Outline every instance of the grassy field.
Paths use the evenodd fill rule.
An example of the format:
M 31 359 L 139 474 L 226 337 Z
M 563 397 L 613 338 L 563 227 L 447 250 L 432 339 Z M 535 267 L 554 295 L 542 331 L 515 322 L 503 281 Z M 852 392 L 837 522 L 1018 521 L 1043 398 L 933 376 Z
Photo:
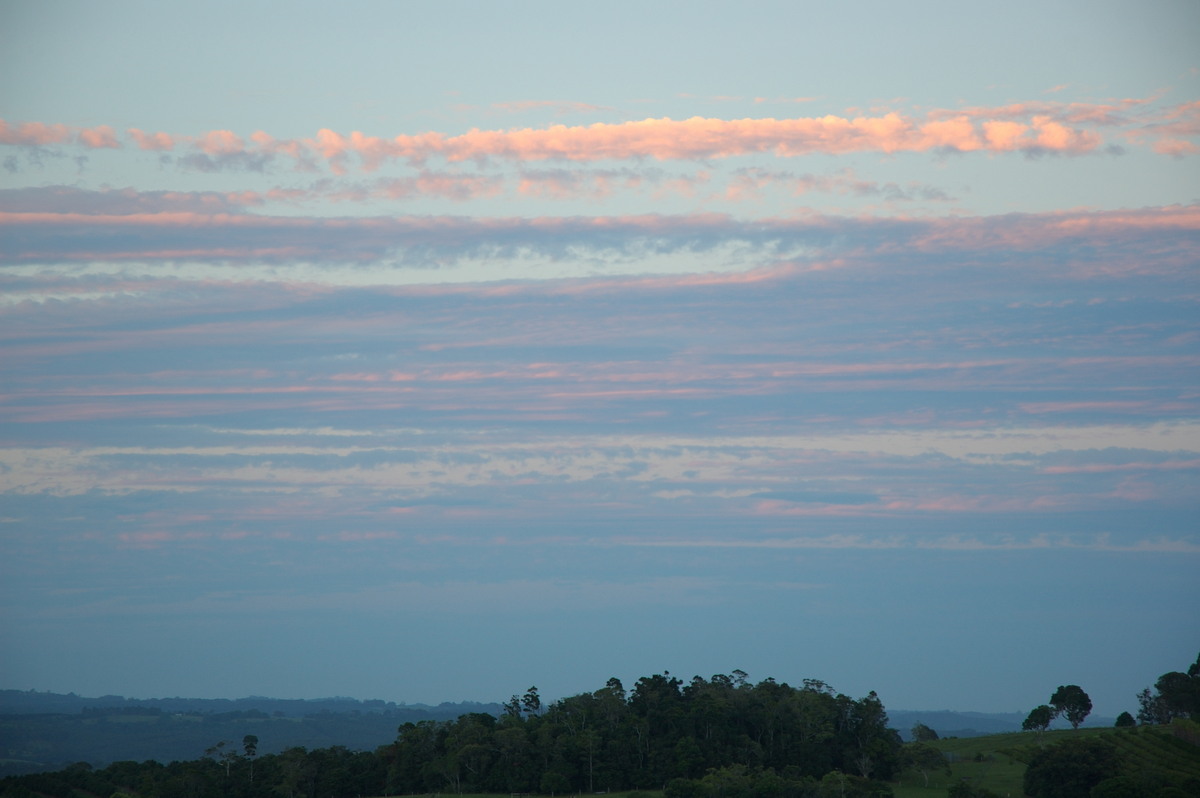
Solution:
M 932 745 L 943 752 L 950 761 L 951 774 L 931 773 L 927 788 L 921 773 L 905 771 L 898 783 L 893 783 L 896 798 L 944 798 L 949 787 L 964 778 L 973 786 L 982 787 L 1007 798 L 1021 798 L 1026 760 L 1039 748 L 1070 738 L 1103 737 L 1113 742 L 1122 754 L 1130 771 L 1145 768 L 1200 778 L 1200 747 L 1177 738 L 1167 729 L 1159 727 L 1140 727 L 1131 729 L 1096 728 L 1048 731 L 1039 736 L 1031 731 L 969 738 L 954 738 L 935 741 Z

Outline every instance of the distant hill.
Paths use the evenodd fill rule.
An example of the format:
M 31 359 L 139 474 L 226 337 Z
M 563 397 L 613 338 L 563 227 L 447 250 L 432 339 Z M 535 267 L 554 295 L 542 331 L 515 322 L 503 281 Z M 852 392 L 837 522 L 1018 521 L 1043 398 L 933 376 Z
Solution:
M 260 753 L 279 753 L 294 746 L 316 748 L 340 745 L 350 749 L 370 751 L 395 740 L 399 726 L 408 722 L 451 720 L 465 713 L 500 714 L 500 704 L 472 702 L 412 705 L 341 698 L 298 700 L 253 697 L 233 700 L 176 698 L 132 699 L 119 696 L 88 697 L 30 691 L 0 690 L 0 776 L 56 770 L 80 761 L 98 767 L 123 760 L 171 762 L 197 759 L 210 747 L 223 741 L 236 746 L 249 733 L 258 737 Z
M 455 703 L 445 702 L 439 705 L 410 704 L 339 697 L 312 699 L 280 699 L 255 696 L 237 699 L 163 698 L 137 699 L 114 695 L 94 697 L 34 691 L 0 690 L 0 715 L 19 714 L 74 714 L 97 708 L 157 709 L 169 713 L 187 713 L 210 714 L 253 711 L 284 717 L 302 717 L 323 712 L 342 713 L 375 713 L 387 715 L 422 715 L 422 719 L 448 719 L 469 712 L 498 712 L 502 709 L 498 703 L 463 702 Z

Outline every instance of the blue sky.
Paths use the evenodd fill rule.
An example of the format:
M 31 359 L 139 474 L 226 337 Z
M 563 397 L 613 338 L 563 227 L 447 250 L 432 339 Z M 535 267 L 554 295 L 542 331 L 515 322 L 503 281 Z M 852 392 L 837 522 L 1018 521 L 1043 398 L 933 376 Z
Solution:
M 1080 683 L 1105 715 L 1135 709 L 1136 691 L 1193 660 L 1200 645 L 1200 329 L 1200 66 L 1194 3 L 1020 3 L 966 12 L 958 4 L 353 3 L 335 10 L 316 3 L 41 3 L 0 4 L 0 582 L 0 679 L 5 687 L 139 696 L 350 696 L 416 702 L 503 699 L 535 683 L 551 699 L 665 670 L 684 678 L 743 669 L 754 679 L 822 679 L 850 695 L 876 690 L 889 708 L 1028 711 L 1062 683 Z

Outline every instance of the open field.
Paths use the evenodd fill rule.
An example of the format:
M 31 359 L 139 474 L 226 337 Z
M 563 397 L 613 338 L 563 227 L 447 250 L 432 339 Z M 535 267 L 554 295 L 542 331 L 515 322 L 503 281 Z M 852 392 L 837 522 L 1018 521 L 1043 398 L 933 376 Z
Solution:
M 903 773 L 898 784 L 892 784 L 897 798 L 944 798 L 949 787 L 960 780 L 966 780 L 973 786 L 986 788 L 1002 796 L 1017 798 L 1023 795 L 1022 786 L 1027 758 L 1039 748 L 1072 738 L 1102 737 L 1114 743 L 1125 759 L 1127 772 L 1151 769 L 1200 779 L 1200 747 L 1194 742 L 1188 742 L 1173 733 L 1169 727 L 1138 727 L 1129 729 L 1095 728 L 1047 731 L 1040 736 L 1033 732 L 1010 733 L 969 738 L 949 738 L 930 743 L 950 759 L 951 774 L 931 773 L 927 788 L 921 774 L 913 771 Z M 1176 729 L 1186 735 L 1189 728 L 1193 736 L 1200 732 L 1197 725 L 1177 722 Z

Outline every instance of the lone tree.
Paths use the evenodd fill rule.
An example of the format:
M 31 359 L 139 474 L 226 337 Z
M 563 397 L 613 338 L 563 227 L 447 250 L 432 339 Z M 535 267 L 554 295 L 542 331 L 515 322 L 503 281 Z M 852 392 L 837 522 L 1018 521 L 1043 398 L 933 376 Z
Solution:
M 1043 704 L 1033 709 L 1029 714 L 1022 724 L 1022 729 L 1026 731 L 1036 731 L 1039 739 L 1042 733 L 1048 728 L 1054 717 L 1054 711 L 1050 706 Z
M 1093 707 L 1090 697 L 1077 685 L 1059 686 L 1050 699 L 1050 704 L 1053 708 L 1056 715 L 1063 715 L 1071 724 L 1073 729 L 1077 729 L 1082 721 L 1087 717 Z
M 258 739 L 257 735 L 248 734 L 243 737 L 243 744 L 244 754 L 250 763 L 250 782 L 253 783 L 254 777 L 254 772 L 253 767 L 254 759 L 257 755 Z
M 539 715 L 542 707 L 539 694 L 536 686 L 531 686 L 521 700 L 521 709 L 526 715 L 533 716 Z

